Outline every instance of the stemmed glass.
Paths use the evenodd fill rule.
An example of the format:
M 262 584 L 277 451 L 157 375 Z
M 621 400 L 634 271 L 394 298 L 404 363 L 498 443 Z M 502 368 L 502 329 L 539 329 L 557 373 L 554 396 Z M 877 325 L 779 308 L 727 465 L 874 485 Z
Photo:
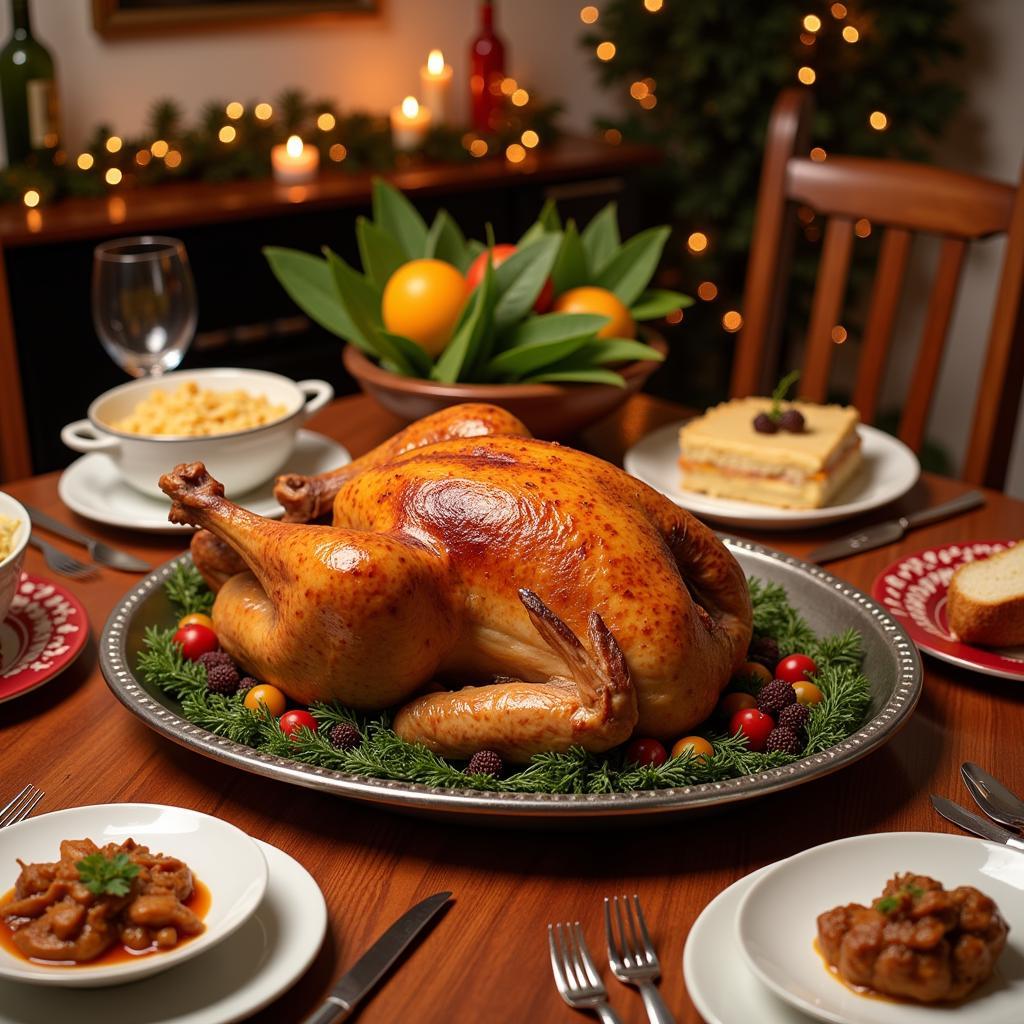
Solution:
M 132 377 L 155 376 L 178 367 L 193 338 L 197 322 L 197 303 L 194 283 L 184 244 L 175 238 L 156 236 L 139 236 L 108 241 L 97 246 L 94 252 L 92 288 L 92 310 L 94 326 L 108 355 Z

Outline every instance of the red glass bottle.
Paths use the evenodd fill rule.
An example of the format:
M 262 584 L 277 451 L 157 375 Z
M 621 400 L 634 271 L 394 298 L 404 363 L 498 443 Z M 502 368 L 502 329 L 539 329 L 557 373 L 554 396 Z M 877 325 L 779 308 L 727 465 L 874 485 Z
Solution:
M 505 45 L 494 29 L 494 6 L 491 0 L 485 0 L 481 5 L 481 27 L 479 35 L 472 41 L 470 57 L 471 71 L 470 82 L 472 125 L 478 132 L 488 132 L 495 126 L 494 117 L 503 104 L 499 86 L 505 75 Z

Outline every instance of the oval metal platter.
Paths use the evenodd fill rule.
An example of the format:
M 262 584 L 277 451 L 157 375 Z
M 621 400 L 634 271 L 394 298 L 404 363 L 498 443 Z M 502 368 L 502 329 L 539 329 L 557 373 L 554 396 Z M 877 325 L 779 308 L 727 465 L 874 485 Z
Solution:
M 412 783 L 376 779 L 312 767 L 292 760 L 266 755 L 198 727 L 182 717 L 180 707 L 171 697 L 145 685 L 134 673 L 147 625 L 168 626 L 175 619 L 162 585 L 176 564 L 190 557 L 186 554 L 159 567 L 132 589 L 112 612 L 100 642 L 100 662 L 106 681 L 119 700 L 152 729 L 197 753 L 259 775 L 402 811 L 441 818 L 455 818 L 508 826 L 585 827 L 655 816 L 673 816 L 721 807 L 790 788 L 844 768 L 885 744 L 909 718 L 921 693 L 922 673 L 919 653 L 900 625 L 869 597 L 816 566 L 742 540 L 723 538 L 748 575 L 779 583 L 817 634 L 830 634 L 852 627 L 861 632 L 865 653 L 864 671 L 871 682 L 872 696 L 868 722 L 839 745 L 786 766 L 718 783 L 617 794 L 522 794 L 443 789 Z

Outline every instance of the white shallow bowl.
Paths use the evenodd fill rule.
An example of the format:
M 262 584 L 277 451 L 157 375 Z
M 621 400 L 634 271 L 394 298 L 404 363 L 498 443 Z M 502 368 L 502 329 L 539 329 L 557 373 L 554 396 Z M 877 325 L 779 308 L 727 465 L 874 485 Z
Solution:
M 294 381 L 282 375 L 259 370 L 231 368 L 178 371 L 158 377 L 132 381 L 105 392 L 90 404 L 86 419 L 71 422 L 61 430 L 61 439 L 69 448 L 82 453 L 102 452 L 111 457 L 126 482 L 147 495 L 164 498 L 158 486 L 159 477 L 181 463 L 201 461 L 230 494 L 242 494 L 263 484 L 281 469 L 295 446 L 297 432 L 308 417 L 328 403 L 334 394 L 331 384 L 321 380 Z M 235 432 L 205 436 L 140 435 L 119 431 L 111 424 L 129 415 L 153 390 L 172 391 L 191 380 L 204 390 L 231 391 L 241 389 L 254 396 L 265 396 L 272 404 L 286 406 L 284 417 L 265 425 Z
M 844 839 L 811 849 L 772 866 L 754 880 L 741 903 L 736 918 L 736 936 L 748 969 L 774 994 L 809 1016 L 835 1024 L 933 1024 L 938 1020 L 956 1019 L 975 1024 L 1019 1024 L 1024 1018 L 1024 853 L 988 841 L 939 833 L 885 833 Z M 947 888 L 972 885 L 994 899 L 1010 928 L 1009 939 L 991 978 L 960 1003 L 931 1006 L 860 996 L 835 979 L 813 947 L 818 914 L 846 903 L 871 904 L 894 874 L 907 871 L 932 876 Z
M 114 985 L 156 974 L 200 955 L 228 937 L 253 915 L 264 896 L 268 875 L 266 859 L 254 840 L 236 827 L 214 817 L 184 808 L 151 804 L 125 803 L 83 806 L 34 817 L 0 831 L 0 894 L 13 888 L 19 871 L 16 857 L 28 863 L 57 860 L 61 840 L 90 838 L 100 846 L 130 838 L 151 849 L 184 860 L 210 891 L 211 902 L 202 934 L 168 951 L 148 954 L 126 963 L 73 966 L 47 966 L 27 961 L 0 949 L 0 977 L 36 984 L 83 988 Z
M 31 530 L 31 523 L 24 507 L 8 494 L 0 491 L 0 516 L 17 521 L 19 525 L 14 538 L 14 548 L 6 557 L 0 558 L 0 623 L 6 617 L 21 578 L 24 556 Z

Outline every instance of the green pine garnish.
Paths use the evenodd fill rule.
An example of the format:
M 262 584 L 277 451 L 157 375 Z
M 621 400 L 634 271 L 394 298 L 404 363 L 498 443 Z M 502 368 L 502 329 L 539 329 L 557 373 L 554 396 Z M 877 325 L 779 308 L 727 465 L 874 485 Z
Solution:
M 800 376 L 800 370 L 794 370 L 782 378 L 772 393 L 771 406 L 768 414 L 771 419 L 776 422 L 781 418 L 781 404 L 790 389 Z
M 103 895 L 124 896 L 129 893 L 131 881 L 139 872 L 141 868 L 124 853 L 119 853 L 110 859 L 101 853 L 93 853 L 77 862 L 75 866 L 79 873 L 80 880 L 92 894 L 99 896 Z
M 182 562 L 174 567 L 165 584 L 165 591 L 179 618 L 192 613 L 209 613 L 212 607 L 214 595 L 207 587 L 198 571 L 191 562 Z

